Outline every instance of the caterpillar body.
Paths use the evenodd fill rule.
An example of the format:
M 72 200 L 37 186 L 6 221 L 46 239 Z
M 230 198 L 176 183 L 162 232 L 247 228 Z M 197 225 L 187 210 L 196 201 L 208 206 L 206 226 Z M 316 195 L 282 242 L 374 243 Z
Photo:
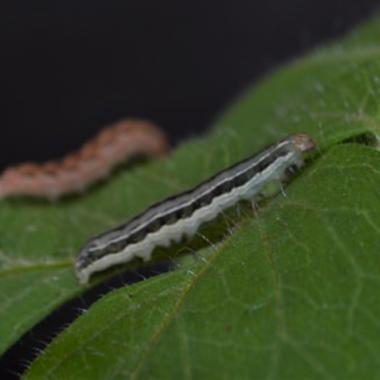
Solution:
M 145 155 L 151 157 L 159 157 L 168 151 L 168 142 L 165 135 L 157 126 L 150 122 L 137 119 L 124 119 L 103 130 L 94 138 L 88 142 L 77 152 L 68 155 L 60 160 L 52 161 L 41 164 L 27 163 L 8 168 L 0 176 L 0 198 L 16 196 L 27 196 L 41 198 L 46 198 L 53 201 L 68 194 L 82 192 L 90 186 L 106 176 L 119 164 L 137 155 Z
M 184 236 L 191 238 L 201 225 L 217 217 L 219 213 L 244 199 L 255 201 L 261 195 L 263 190 L 268 184 L 273 182 L 279 184 L 293 176 L 304 164 L 305 153 L 314 150 L 316 145 L 312 138 L 305 134 L 297 134 L 289 137 L 255 155 L 244 160 L 216 174 L 192 189 L 170 197 L 153 205 L 129 221 L 90 239 L 80 251 L 76 259 L 75 267 L 78 279 L 82 284 L 87 283 L 92 274 L 118 264 L 127 262 L 135 257 L 139 257 L 145 260 L 149 260 L 153 250 L 156 246 L 167 247 L 174 241 L 178 242 Z

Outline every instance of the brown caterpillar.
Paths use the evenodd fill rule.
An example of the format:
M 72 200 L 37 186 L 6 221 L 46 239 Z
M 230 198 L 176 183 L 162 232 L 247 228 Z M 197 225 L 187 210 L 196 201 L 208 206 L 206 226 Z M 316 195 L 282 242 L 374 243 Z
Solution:
M 8 168 L 0 175 L 0 198 L 21 195 L 48 199 L 53 201 L 67 194 L 82 192 L 91 185 L 108 175 L 117 165 L 137 155 L 142 155 L 150 157 L 160 157 L 168 151 L 169 144 L 165 135 L 157 126 L 150 122 L 137 119 L 126 119 L 115 123 L 103 130 L 91 140 L 85 144 L 76 152 L 68 155 L 61 159 L 40 164 L 32 163 L 26 163 Z

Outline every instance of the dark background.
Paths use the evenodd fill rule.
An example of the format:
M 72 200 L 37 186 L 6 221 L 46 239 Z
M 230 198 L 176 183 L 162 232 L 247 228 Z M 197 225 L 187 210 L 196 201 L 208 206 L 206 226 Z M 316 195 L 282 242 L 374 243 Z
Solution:
M 0 3 L 0 126 L 1 130 L 0 169 L 12 163 L 28 160 L 42 160 L 57 158 L 79 146 L 106 124 L 126 116 L 137 116 L 151 119 L 161 125 L 175 142 L 205 130 L 218 112 L 249 84 L 275 67 L 308 49 L 342 34 L 372 13 L 380 2 L 372 0 L 273 0 L 269 1 L 219 0 L 188 1 L 66 0 L 20 0 Z M 124 282 L 132 282 L 151 273 L 128 273 L 119 284 L 111 282 L 104 287 L 66 305 L 28 333 L 0 359 L 0 378 L 19 372 L 40 348 L 78 313 L 78 307 L 87 307 L 101 293 Z
M 315 45 L 339 35 L 369 15 L 379 2 L 372 0 L 272 0 L 268 1 L 220 0 L 186 1 L 70 0 L 1 1 L 0 10 L 0 124 L 1 132 L 0 169 L 9 164 L 27 160 L 43 160 L 57 158 L 79 146 L 106 124 L 124 116 L 138 116 L 151 119 L 161 125 L 170 135 L 173 142 L 204 130 L 212 121 L 215 115 L 245 87 L 266 72 Z

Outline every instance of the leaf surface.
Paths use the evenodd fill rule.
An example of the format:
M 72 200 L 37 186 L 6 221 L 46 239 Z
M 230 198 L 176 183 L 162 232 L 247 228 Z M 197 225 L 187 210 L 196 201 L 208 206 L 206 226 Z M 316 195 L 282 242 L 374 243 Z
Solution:
M 167 274 L 112 292 L 99 301 L 60 336 L 32 366 L 27 378 L 87 378 L 91 379 L 162 378 L 258 378 L 376 378 L 380 373 L 377 355 L 380 345 L 380 325 L 377 317 L 380 311 L 376 290 L 380 283 L 379 251 L 380 242 L 380 209 L 372 207 L 379 204 L 380 155 L 371 148 L 352 144 L 332 149 L 289 187 L 287 198 L 277 199 L 256 218 L 245 218 L 237 230 L 207 258 L 184 270 Z

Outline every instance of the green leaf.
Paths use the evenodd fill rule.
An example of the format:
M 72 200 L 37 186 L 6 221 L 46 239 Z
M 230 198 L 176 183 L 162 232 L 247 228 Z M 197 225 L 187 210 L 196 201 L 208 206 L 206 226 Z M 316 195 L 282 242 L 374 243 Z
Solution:
M 333 149 L 288 188 L 288 197 L 277 199 L 256 218 L 247 218 L 228 240 L 205 260 L 196 263 L 192 268 L 160 276 L 113 292 L 99 301 L 60 336 L 32 366 L 26 378 L 87 378 L 91 379 L 160 378 L 266 378 L 376 378 L 380 373 L 380 366 L 377 359 L 380 346 L 380 325 L 377 317 L 380 311 L 376 290 L 380 283 L 379 249 L 380 243 L 380 208 L 373 205 L 380 205 L 380 155 L 372 149 L 358 145 L 346 145 Z
M 164 161 L 119 174 L 87 195 L 53 205 L 20 200 L 0 202 L 0 291 L 0 352 L 5 350 L 24 333 L 62 303 L 86 290 L 75 282 L 72 266 L 73 256 L 88 237 L 128 218 L 160 198 L 188 188 L 230 164 L 291 133 L 306 132 L 316 138 L 322 156 L 287 188 L 288 198 L 276 198 L 260 211 L 257 218 L 242 218 L 241 225 L 217 251 L 181 269 L 111 293 L 98 302 L 55 340 L 33 364 L 27 377 L 97 378 L 135 376 L 193 375 L 237 377 L 260 376 L 298 377 L 356 375 L 364 368 L 368 376 L 379 371 L 373 353 L 377 352 L 376 303 L 367 288 L 378 279 L 377 264 L 379 196 L 378 153 L 371 148 L 352 145 L 331 149 L 335 144 L 362 134 L 379 135 L 378 112 L 380 89 L 380 52 L 377 47 L 380 37 L 380 20 L 376 19 L 338 44 L 331 45 L 278 71 L 250 90 L 221 116 L 209 136 L 184 145 Z

